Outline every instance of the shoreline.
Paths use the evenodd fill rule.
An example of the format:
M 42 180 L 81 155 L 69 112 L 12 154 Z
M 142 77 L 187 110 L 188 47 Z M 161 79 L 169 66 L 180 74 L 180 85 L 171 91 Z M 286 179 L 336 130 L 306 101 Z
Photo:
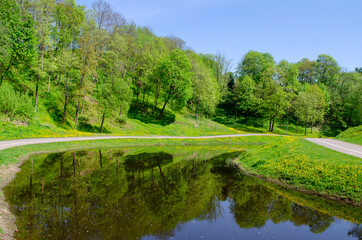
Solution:
M 53 144 L 46 143 L 38 145 L 33 145 L 19 146 L 0 151 L 0 152 L 9 151 L 8 155 L 14 159 L 0 166 L 0 225 L 3 232 L 0 232 L 0 237 L 5 240 L 13 239 L 13 234 L 17 231 L 16 218 L 11 212 L 2 190 L 6 186 L 15 178 L 16 173 L 20 171 L 23 163 L 33 155 L 47 153 L 86 149 L 98 148 L 127 147 L 148 146 L 171 145 L 169 146 L 202 145 L 241 145 L 245 144 L 254 145 L 259 145 L 268 142 L 266 138 L 263 143 L 261 138 L 270 137 L 274 137 L 277 135 L 267 135 L 253 134 L 247 136 L 256 136 L 249 138 L 244 138 L 243 141 L 235 141 L 235 142 L 219 139 L 205 141 L 205 139 L 195 139 L 195 137 L 187 139 L 183 138 L 168 138 L 152 139 L 157 141 L 150 141 L 150 138 L 136 139 L 138 138 L 128 139 L 110 139 L 94 141 L 81 141 L 61 142 L 53 142 Z M 309 190 L 289 184 L 283 182 L 279 180 L 265 177 L 263 175 L 252 172 L 243 167 L 241 163 L 234 160 L 231 163 L 241 171 L 256 177 L 264 181 L 302 193 L 314 196 L 357 207 L 361 207 L 361 203 L 355 202 L 347 198 L 339 197 L 325 194 Z M 17 153 L 16 150 L 20 151 L 20 157 Z M 183 140 L 182 143 L 176 139 Z M 239 137 L 246 137 L 244 135 Z

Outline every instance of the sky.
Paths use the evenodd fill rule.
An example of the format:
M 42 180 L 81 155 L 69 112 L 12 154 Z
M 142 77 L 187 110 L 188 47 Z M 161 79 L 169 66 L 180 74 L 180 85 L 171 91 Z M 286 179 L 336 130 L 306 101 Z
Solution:
M 362 67 L 362 0 L 108 0 L 114 11 L 120 13 L 128 20 L 134 21 L 137 25 L 150 27 L 157 36 L 165 36 L 172 35 L 183 39 L 190 48 L 199 53 L 224 54 L 227 59 L 232 61 L 233 70 L 245 54 L 250 50 L 262 52 L 269 52 L 277 62 L 284 59 L 290 62 L 296 62 L 304 58 L 316 60 L 319 54 L 330 54 L 345 71 L 352 71 L 357 67 Z M 76 0 L 77 3 L 90 8 L 93 0 Z

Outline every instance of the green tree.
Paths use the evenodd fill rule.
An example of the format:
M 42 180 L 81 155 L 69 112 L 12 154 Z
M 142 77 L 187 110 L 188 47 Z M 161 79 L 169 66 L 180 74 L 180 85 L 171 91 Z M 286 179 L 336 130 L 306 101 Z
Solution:
M 186 104 L 187 100 L 191 97 L 192 92 L 191 83 L 192 74 L 190 71 L 192 67 L 185 53 L 178 49 L 171 51 L 170 56 L 168 56 L 159 64 L 157 73 L 159 73 L 162 89 L 161 93 L 161 97 L 164 101 L 164 104 L 158 118 L 162 118 L 163 113 L 167 104 L 171 101 L 171 107 L 175 110 L 179 110 L 183 108 Z
M 257 100 L 255 96 L 256 85 L 254 81 L 251 77 L 247 75 L 238 80 L 234 88 L 235 112 L 236 117 L 237 117 L 237 113 L 239 109 L 240 109 L 243 114 L 244 112 L 244 115 L 248 115 L 257 105 Z
M 249 51 L 249 52 L 245 54 L 243 58 L 238 64 L 236 72 L 237 72 L 238 76 L 243 77 L 247 75 L 248 75 L 254 80 L 256 84 L 259 84 L 262 80 L 263 77 L 268 70 L 269 69 L 274 68 L 275 64 L 275 62 L 271 54 L 269 53 L 262 53 L 255 51 Z
M 36 53 L 35 48 L 36 40 L 33 25 L 33 19 L 29 14 L 21 15 L 19 7 L 15 0 L 4 0 L 0 2 L 0 26 L 2 29 L 2 33 L 7 34 L 2 37 L 2 42 L 6 43 L 1 48 L 5 54 L 0 57 L 0 87 L 5 76 L 10 76 L 12 67 L 13 67 L 23 63 L 25 68 L 29 68 L 33 64 L 32 62 Z
M 302 60 L 297 63 L 298 69 L 299 70 L 298 79 L 300 83 L 306 82 L 312 84 L 316 82 L 317 80 L 317 73 L 316 75 L 317 69 L 317 62 L 315 61 L 311 61 L 306 58 L 303 58 Z
M 318 78 L 318 82 L 322 83 L 328 87 L 335 85 L 338 80 L 338 78 L 341 69 L 337 63 L 331 56 L 323 54 L 319 54 L 321 55 L 318 55 L 317 64 L 317 71 L 316 73 Z
M 308 123 L 311 127 L 318 122 L 322 122 L 324 117 L 326 105 L 325 95 L 321 89 L 317 84 L 313 84 L 305 91 L 299 93 L 295 101 L 294 106 L 295 114 L 297 118 L 298 118 L 300 122 L 304 123 L 305 127 L 305 136 L 307 129 Z
M 193 74 L 192 81 L 193 96 L 192 101 L 192 105 L 196 104 L 195 117 L 197 118 L 199 113 L 199 109 L 202 108 L 206 111 L 207 117 L 211 113 L 213 113 L 215 109 L 219 99 L 219 94 L 218 85 L 215 78 L 212 77 L 211 73 L 207 67 L 203 63 L 200 58 L 195 54 L 193 53 L 188 55 L 192 64 L 192 70 Z

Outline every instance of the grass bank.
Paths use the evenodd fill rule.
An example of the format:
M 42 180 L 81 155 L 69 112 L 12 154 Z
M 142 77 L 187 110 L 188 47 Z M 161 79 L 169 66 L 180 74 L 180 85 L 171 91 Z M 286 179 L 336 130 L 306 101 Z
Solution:
M 339 134 L 336 138 L 336 139 L 360 145 L 362 145 L 362 125 L 359 126 L 350 128 L 343 132 Z
M 260 176 L 277 181 L 297 189 L 309 191 L 330 198 L 336 198 L 359 205 L 361 205 L 362 195 L 362 163 L 361 159 L 331 150 L 317 145 L 307 141 L 302 138 L 287 136 L 289 137 L 276 137 L 271 141 L 266 144 L 250 150 L 241 156 L 238 162 L 244 168 L 254 174 Z
M 145 116 L 133 114 L 133 118 L 127 119 L 126 123 L 120 124 L 109 120 L 105 125 L 103 134 L 99 134 L 96 125 L 91 125 L 81 126 L 79 130 L 75 130 L 68 126 L 58 126 L 50 122 L 38 121 L 33 121 L 29 123 L 11 122 L 0 118 L 0 140 L 6 140 L 30 138 L 61 137 L 91 136 L 110 135 L 124 135 L 133 136 L 156 135 L 183 136 L 219 135 L 222 134 L 233 134 L 242 133 L 242 132 L 204 118 L 196 119 L 190 115 L 174 115 L 175 119 L 171 122 L 154 119 L 147 121 Z

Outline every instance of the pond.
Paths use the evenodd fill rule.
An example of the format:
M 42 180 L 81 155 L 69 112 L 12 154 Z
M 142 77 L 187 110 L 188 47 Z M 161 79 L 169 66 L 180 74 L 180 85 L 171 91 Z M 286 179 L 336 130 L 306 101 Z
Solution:
M 15 239 L 244 239 L 362 239 L 361 208 L 314 197 L 286 189 L 245 174 L 236 168 L 230 161 L 243 153 L 236 148 L 208 147 L 168 147 L 156 146 L 151 148 L 129 148 L 86 150 L 38 155 L 26 161 L 13 181 L 4 190 L 8 202 L 17 219 L 18 230 Z

